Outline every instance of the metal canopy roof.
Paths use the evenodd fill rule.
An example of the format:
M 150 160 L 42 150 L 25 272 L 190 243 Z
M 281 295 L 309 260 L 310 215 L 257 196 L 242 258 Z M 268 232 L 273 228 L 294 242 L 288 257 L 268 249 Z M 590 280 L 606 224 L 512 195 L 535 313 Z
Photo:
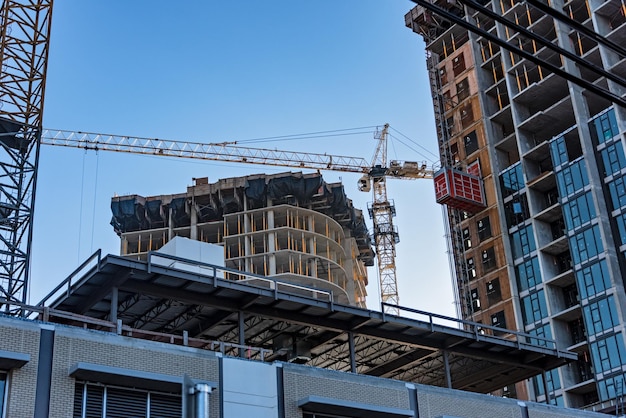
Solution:
M 526 336 L 512 332 L 505 338 L 481 333 L 480 325 L 421 312 L 413 312 L 426 320 L 402 317 L 356 307 L 336 304 L 323 293 L 311 292 L 304 295 L 281 289 L 280 284 L 270 288 L 204 275 L 153 263 L 132 260 L 117 256 L 108 255 L 72 285 L 70 277 L 56 289 L 67 287 L 62 296 L 50 304 L 49 308 L 111 321 L 117 317 L 126 326 L 134 329 L 199 338 L 214 341 L 267 349 L 272 354 L 264 357 L 264 361 L 297 359 L 313 366 L 434 385 L 484 393 L 490 392 L 575 360 L 577 354 L 553 348 L 533 345 L 526 342 Z M 245 351 L 232 348 L 228 354 L 246 355 Z M 247 351 L 251 358 L 261 359 L 258 351 Z M 298 357 L 298 351 L 304 348 L 305 355 Z M 111 300 L 119 301 L 112 307 Z

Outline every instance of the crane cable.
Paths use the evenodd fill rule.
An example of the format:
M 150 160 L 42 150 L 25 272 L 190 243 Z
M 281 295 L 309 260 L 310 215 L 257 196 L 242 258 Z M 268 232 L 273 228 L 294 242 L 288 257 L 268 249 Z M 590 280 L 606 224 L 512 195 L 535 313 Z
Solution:
M 85 162 L 88 149 L 85 149 L 83 155 L 82 163 L 81 184 L 80 200 L 79 211 L 78 238 L 77 255 L 77 264 L 80 264 L 81 261 L 80 256 L 81 241 L 82 229 L 83 208 L 84 194 L 85 170 Z

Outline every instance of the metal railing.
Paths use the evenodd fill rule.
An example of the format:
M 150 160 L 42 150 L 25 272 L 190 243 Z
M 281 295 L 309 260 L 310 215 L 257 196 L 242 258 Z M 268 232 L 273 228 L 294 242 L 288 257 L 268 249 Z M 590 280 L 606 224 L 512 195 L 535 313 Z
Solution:
M 504 341 L 512 341 L 552 349 L 560 351 L 556 340 L 522 332 L 460 319 L 406 307 L 391 305 L 395 308 L 402 312 L 407 312 L 413 315 L 408 315 L 404 317 L 428 323 L 432 330 L 435 325 L 460 329 L 471 332 L 477 340 L 482 336 L 486 336 Z M 381 305 L 388 305 L 382 302 Z
M 319 299 L 319 295 L 325 296 L 329 302 L 333 302 L 333 292 L 295 284 L 239 270 L 180 257 L 155 251 L 148 252 L 147 265 L 148 273 L 152 273 L 154 266 L 169 268 L 181 271 L 190 271 L 176 264 L 180 263 L 193 269 L 193 273 L 210 279 L 215 287 L 218 279 L 227 280 L 231 280 L 241 284 L 273 290 L 276 292 L 282 289 L 288 292 L 300 294 L 304 294 L 315 299 Z M 169 264 L 153 260 L 154 257 L 172 260 Z M 233 280 L 231 277 L 237 277 Z
M 181 335 L 170 334 L 133 328 L 123 324 L 121 318 L 114 322 L 60 310 L 41 305 L 31 305 L 15 302 L 11 302 L 26 311 L 30 312 L 31 319 L 55 323 L 54 318 L 64 320 L 60 323 L 70 322 L 72 326 L 88 329 L 114 333 L 118 335 L 123 336 L 202 349 L 219 352 L 228 355 L 234 352 L 240 357 L 253 358 L 258 358 L 263 362 L 274 350 L 252 346 L 213 340 L 208 340 L 190 337 L 185 329 Z M 10 302 L 0 297 L 0 304 Z

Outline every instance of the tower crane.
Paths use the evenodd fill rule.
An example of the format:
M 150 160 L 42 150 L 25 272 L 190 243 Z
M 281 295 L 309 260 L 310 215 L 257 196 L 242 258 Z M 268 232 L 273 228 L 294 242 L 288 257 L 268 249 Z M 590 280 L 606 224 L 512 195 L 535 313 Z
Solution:
M 117 135 L 59 130 L 45 130 L 41 137 L 41 143 L 46 145 L 70 147 L 88 150 L 105 151 L 228 162 L 267 165 L 296 168 L 357 173 L 362 175 L 358 182 L 358 186 L 361 191 L 372 192 L 373 200 L 368 209 L 373 222 L 373 235 L 377 256 L 381 297 L 386 312 L 398 314 L 398 297 L 395 258 L 395 246 L 400 239 L 392 220 L 395 213 L 395 206 L 387 197 L 386 178 L 411 179 L 432 179 L 434 172 L 424 163 L 393 160 L 387 162 L 387 145 L 389 124 L 385 124 L 383 128 L 374 134 L 378 144 L 371 162 L 359 157 L 255 148 L 240 146 L 235 142 L 203 143 L 124 136 Z
M 1 309 L 8 313 L 17 314 L 22 312 L 20 305 L 26 302 L 32 237 L 32 226 L 42 123 L 45 86 L 47 68 L 52 7 L 53 0 L 3 0 L 0 6 L 0 298 L 8 302 L 0 305 Z

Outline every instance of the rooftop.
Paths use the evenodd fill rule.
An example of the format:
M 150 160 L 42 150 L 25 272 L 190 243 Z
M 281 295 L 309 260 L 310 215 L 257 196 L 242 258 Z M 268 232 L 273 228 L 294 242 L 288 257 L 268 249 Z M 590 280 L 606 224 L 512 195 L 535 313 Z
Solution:
M 262 361 L 278 360 L 299 362 L 319 367 L 482 393 L 488 393 L 575 360 L 577 355 L 559 348 L 554 341 L 401 307 L 406 317 L 335 303 L 330 293 L 225 268 L 150 252 L 147 261 L 138 261 L 111 255 L 102 258 L 98 251 L 35 308 L 43 313 L 45 320 L 74 324 L 82 323 L 80 318 L 91 318 L 92 326 L 113 329 L 125 335 L 202 347 Z M 241 280 L 223 279 L 235 275 Z

